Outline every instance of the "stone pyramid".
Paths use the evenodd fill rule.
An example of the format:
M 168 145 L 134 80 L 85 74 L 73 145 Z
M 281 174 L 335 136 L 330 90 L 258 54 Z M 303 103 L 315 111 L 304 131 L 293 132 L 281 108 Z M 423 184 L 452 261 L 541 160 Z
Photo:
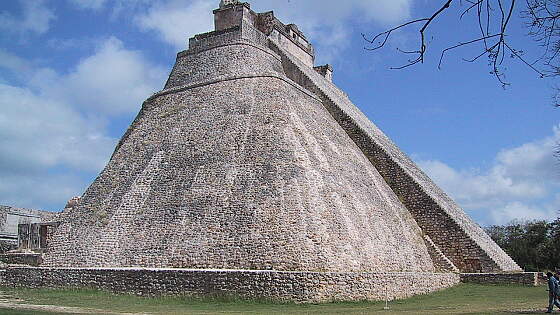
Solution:
M 285 25 L 270 12 L 255 14 L 247 3 L 223 0 L 220 8 L 214 11 L 216 30 L 190 39 L 188 50 L 180 52 L 164 89 L 145 101 L 140 112 L 119 143 L 106 167 L 83 195 L 79 203 L 61 216 L 62 223 L 54 235 L 44 256 L 44 267 L 130 267 L 331 272 L 497 272 L 522 270 L 514 261 L 363 114 L 332 82 L 331 66 L 313 67 L 313 48 L 294 24 Z

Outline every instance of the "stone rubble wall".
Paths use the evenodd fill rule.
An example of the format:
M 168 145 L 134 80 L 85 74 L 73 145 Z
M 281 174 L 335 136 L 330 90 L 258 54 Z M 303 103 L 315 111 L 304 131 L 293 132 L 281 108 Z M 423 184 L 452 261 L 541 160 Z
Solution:
M 4 264 L 13 265 L 39 266 L 42 262 L 42 253 L 9 253 L 7 254 L 0 254 L 0 261 L 4 263 Z
M 0 286 L 36 288 L 89 288 L 100 289 L 118 293 L 130 293 L 138 295 L 229 296 L 247 299 L 264 299 L 278 301 L 291 301 L 309 303 L 357 300 L 390 300 L 407 298 L 416 295 L 430 293 L 459 284 L 459 275 L 451 273 L 386 273 L 352 272 L 337 273 L 323 272 L 291 272 L 269 271 L 233 270 L 146 269 L 124 268 L 51 268 L 11 267 L 0 271 Z
M 514 284 L 532 286 L 536 286 L 544 284 L 540 280 L 542 273 L 536 272 L 520 272 L 518 273 L 461 273 L 460 276 L 461 282 L 466 283 L 486 284 L 507 285 Z
M 411 212 L 422 229 L 448 258 L 463 272 L 500 271 L 521 271 L 520 267 L 487 235 L 481 227 L 465 214 L 463 210 L 434 183 L 376 126 L 354 105 L 342 91 L 311 68 L 302 63 L 288 52 L 285 51 L 271 39 L 269 47 L 282 56 L 283 64 L 288 77 L 317 95 L 331 114 L 370 160 L 406 207 Z
M 16 249 L 18 244 L 18 224 L 27 223 L 31 223 L 48 222 L 57 220 L 59 213 L 47 211 L 19 208 L 0 205 L 0 254 L 10 250 Z

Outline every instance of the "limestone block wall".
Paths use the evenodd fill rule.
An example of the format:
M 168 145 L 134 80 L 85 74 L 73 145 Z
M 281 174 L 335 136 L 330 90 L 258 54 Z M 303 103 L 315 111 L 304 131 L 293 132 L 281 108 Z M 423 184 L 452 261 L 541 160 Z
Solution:
M 11 207 L 4 206 L 0 206 L 0 226 L 4 231 L 7 221 L 7 214 Z
M 119 144 L 108 165 L 82 197 L 79 204 L 65 216 L 46 252 L 44 266 L 120 266 L 321 271 L 402 271 L 433 272 L 434 268 L 419 227 L 378 172 L 325 108 L 317 97 L 278 72 L 274 74 L 270 70 L 282 70 L 281 60 L 265 46 L 258 47 L 262 38 L 241 27 L 241 36 L 253 44 L 241 43 L 229 47 L 241 56 L 227 61 L 227 70 L 201 81 L 180 66 L 174 68 L 169 88 L 155 95 L 145 102 L 140 113 Z M 230 50 L 221 48 L 218 40 L 203 39 L 196 44 L 197 53 L 183 60 L 180 56 L 177 64 L 196 63 L 215 65 L 228 58 Z M 215 36 L 234 36 L 232 31 Z
M 379 273 L 357 272 L 333 273 L 231 270 L 144 269 L 122 268 L 107 269 L 99 268 L 10 268 L 0 271 L 0 286 L 42 288 L 90 288 L 101 289 L 119 293 L 133 293 L 139 295 L 231 296 L 249 299 L 269 299 L 279 301 L 291 301 L 311 303 L 351 300 L 384 300 L 387 296 L 389 300 L 405 298 L 420 294 L 426 294 L 453 286 L 459 282 L 459 274 L 407 273 Z
M 531 286 L 535 286 L 542 285 L 541 280 L 542 273 L 534 272 L 521 272 L 517 273 L 464 273 L 460 274 L 461 282 L 466 283 L 489 284 L 496 284 L 500 285 L 509 284 L 513 284 Z
M 225 6 L 213 11 L 214 15 L 215 32 L 221 32 L 244 25 L 258 29 L 267 36 L 274 37 L 282 46 L 282 47 L 296 56 L 303 62 L 312 68 L 315 54 L 312 46 L 294 24 L 285 25 L 275 17 L 272 11 L 258 14 L 251 10 L 248 3 L 232 5 Z
M 257 18 L 257 14 L 250 9 L 250 5 L 247 3 L 241 3 L 239 4 L 227 5 L 213 11 L 214 15 L 214 20 L 215 30 L 218 31 L 236 26 L 237 26 L 243 22 L 253 25 L 256 23 Z
M 303 49 L 294 43 L 292 39 L 288 37 L 282 32 L 276 29 L 274 29 L 269 36 L 270 38 L 274 38 L 279 44 L 284 49 L 290 52 L 305 64 L 310 67 L 313 67 L 314 59 L 314 55 Z
M 434 263 L 443 266 L 434 253 L 443 253 L 460 271 L 492 271 L 519 270 L 518 266 L 377 128 L 348 99 L 345 94 L 310 67 L 247 22 L 237 27 L 195 36 L 190 42 L 189 50 L 179 54 L 165 89 L 146 100 L 139 114 L 118 145 L 106 168 L 88 189 L 79 203 L 64 219 L 45 255 L 45 266 L 122 266 L 329 271 L 434 271 Z M 435 243 L 431 256 L 424 242 L 423 233 Z
M 143 113 L 104 171 L 83 196 L 78 207 L 68 214 L 67 219 L 58 229 L 45 257 L 45 263 L 54 266 L 128 266 L 305 270 L 433 271 L 433 266 L 417 225 L 378 173 L 317 100 L 284 80 L 263 77 L 224 81 L 155 97 L 143 108 Z
M 248 23 L 242 23 L 241 25 L 219 31 L 215 31 L 196 35 L 192 38 L 189 39 L 189 46 L 188 53 L 196 53 L 202 50 L 223 45 L 227 45 L 242 40 L 244 40 L 259 46 L 260 47 L 267 47 L 268 40 L 266 36 L 252 25 Z M 187 51 L 177 53 L 180 55 L 188 52 Z M 223 57 L 227 58 L 227 55 Z
M 350 101 L 343 92 L 311 68 L 302 63 L 273 40 L 270 41 L 271 48 L 281 55 L 286 74 L 297 83 L 319 96 L 331 114 L 373 164 L 400 200 L 413 215 L 421 228 L 453 263 L 456 267 L 465 272 L 498 271 L 521 271 L 520 267 L 473 221 L 464 212 L 460 207 L 439 188 L 401 151 L 354 105 Z
M 443 253 L 431 239 L 427 234 L 424 234 L 424 239 L 429 253 L 435 266 L 437 271 L 442 272 L 459 272 L 459 270 Z
M 238 38 L 222 45 L 208 45 L 205 50 L 199 48 L 194 51 L 186 51 L 178 55 L 176 63 L 165 86 L 166 89 L 212 80 L 216 81 L 230 79 L 234 74 L 236 77 L 260 75 L 279 75 L 283 74 L 280 57 L 264 47 L 259 46 L 241 38 Z M 251 63 L 240 64 L 239 60 L 250 60 L 253 59 Z M 239 30 L 238 32 L 231 32 L 232 36 L 235 33 L 240 34 Z M 233 74 L 231 69 L 237 69 Z
M 276 18 L 273 11 L 263 13 L 259 13 L 257 21 L 253 25 L 269 38 L 274 38 L 283 48 L 299 58 L 299 60 L 310 67 L 313 67 L 314 59 L 314 50 L 312 45 L 308 41 L 303 33 L 299 30 L 295 24 L 286 25 Z

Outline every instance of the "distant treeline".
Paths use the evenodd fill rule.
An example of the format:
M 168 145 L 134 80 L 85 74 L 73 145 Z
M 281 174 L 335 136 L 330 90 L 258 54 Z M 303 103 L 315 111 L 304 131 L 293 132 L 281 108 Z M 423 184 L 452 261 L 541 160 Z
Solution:
M 505 225 L 499 226 L 495 225 L 484 228 L 486 231 L 497 244 L 503 249 L 526 271 L 538 271 L 555 270 L 560 267 L 560 219 L 551 222 L 543 221 L 513 221 Z

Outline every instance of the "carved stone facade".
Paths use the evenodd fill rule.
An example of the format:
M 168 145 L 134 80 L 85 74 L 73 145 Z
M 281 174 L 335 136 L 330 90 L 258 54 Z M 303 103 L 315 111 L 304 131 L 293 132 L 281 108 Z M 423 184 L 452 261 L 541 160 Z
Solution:
M 0 205 L 0 254 L 12 250 L 17 249 L 20 241 L 18 235 L 19 235 L 18 228 L 20 224 L 36 224 L 55 220 L 57 214 L 52 212 L 37 210 L 18 208 Z
M 48 244 L 50 241 L 59 224 L 58 222 L 40 222 L 38 223 L 26 223 L 18 225 L 18 251 L 31 251 L 40 252 L 46 249 Z

